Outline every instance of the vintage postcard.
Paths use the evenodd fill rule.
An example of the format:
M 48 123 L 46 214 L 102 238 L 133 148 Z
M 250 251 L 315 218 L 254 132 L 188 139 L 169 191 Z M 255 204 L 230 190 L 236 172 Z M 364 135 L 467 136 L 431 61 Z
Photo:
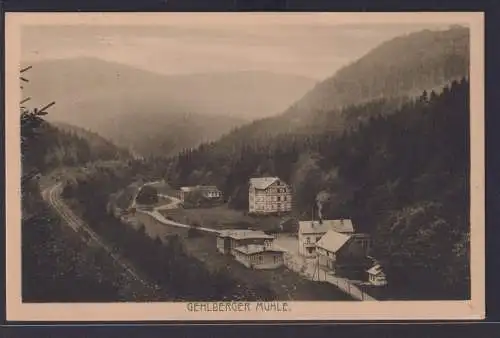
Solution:
M 484 45 L 482 13 L 6 13 L 6 68 L 7 319 L 24 321 L 333 320 L 476 319 L 485 318 L 484 235 Z

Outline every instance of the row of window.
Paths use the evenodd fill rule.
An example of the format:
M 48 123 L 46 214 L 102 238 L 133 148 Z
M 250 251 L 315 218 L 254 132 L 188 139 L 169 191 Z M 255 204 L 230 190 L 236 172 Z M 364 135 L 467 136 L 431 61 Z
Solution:
M 287 188 L 270 188 L 266 190 L 265 191 L 266 194 L 283 193 L 287 193 Z M 254 194 L 254 190 L 249 190 L 250 195 L 251 194 Z M 261 194 L 263 193 L 262 191 L 258 191 L 257 194 Z
M 292 208 L 285 206 L 287 205 L 279 205 L 279 203 L 276 207 L 276 205 L 271 206 L 267 205 L 256 205 L 255 208 L 251 208 L 251 210 L 262 210 L 266 211 L 279 210 L 283 211 L 284 210 L 288 210 Z
M 263 256 L 261 255 L 257 255 L 247 256 L 239 252 L 235 252 L 235 255 L 239 258 L 243 258 L 253 263 L 263 263 Z
M 305 243 L 307 244 L 311 244 L 315 243 L 321 239 L 321 236 L 315 238 L 315 242 L 312 242 L 313 239 L 314 241 L 314 237 L 306 237 L 305 239 Z
M 255 201 L 258 202 L 275 201 L 287 201 L 287 196 L 257 196 L 259 197 L 255 197 Z

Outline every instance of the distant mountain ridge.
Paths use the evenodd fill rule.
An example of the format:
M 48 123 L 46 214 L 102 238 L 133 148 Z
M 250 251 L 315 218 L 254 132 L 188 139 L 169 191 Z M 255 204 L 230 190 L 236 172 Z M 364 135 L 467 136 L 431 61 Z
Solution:
M 245 71 L 230 73 L 207 73 L 169 76 L 150 72 L 124 65 L 91 58 L 53 60 L 35 63 L 27 76 L 30 81 L 24 88 L 24 95 L 32 97 L 31 105 L 41 105 L 50 100 L 56 101 L 47 120 L 64 122 L 94 131 L 123 147 L 132 148 L 143 155 L 171 155 L 184 148 L 194 147 L 203 142 L 213 140 L 251 119 L 278 113 L 313 86 L 316 81 L 300 76 L 254 71 Z
M 151 102 L 145 108 L 157 111 L 173 111 L 181 113 L 190 113 L 231 116 L 246 120 L 278 114 L 289 106 L 292 102 L 312 88 L 317 81 L 303 76 L 250 70 L 221 73 L 202 73 L 165 75 L 122 64 L 89 57 L 67 59 L 54 59 L 33 63 L 33 68 L 28 75 L 32 82 L 26 85 L 25 92 L 35 97 L 41 97 L 46 101 L 48 97 L 64 102 L 71 101 L 75 104 L 90 101 L 114 101 L 125 97 L 129 100 L 142 98 L 144 104 Z M 124 103 L 114 103 L 114 107 L 122 107 Z M 57 117 L 65 115 L 56 110 Z M 269 95 L 271 88 L 273 95 Z

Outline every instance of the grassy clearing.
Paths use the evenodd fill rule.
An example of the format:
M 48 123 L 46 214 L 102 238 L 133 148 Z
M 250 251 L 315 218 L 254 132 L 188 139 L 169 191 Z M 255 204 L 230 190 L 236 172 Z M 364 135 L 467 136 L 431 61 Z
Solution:
M 205 234 L 199 237 L 185 239 L 185 245 L 188 253 L 203 262 L 208 269 L 212 271 L 216 271 L 221 268 L 226 270 L 230 273 L 232 277 L 256 288 L 263 286 L 269 287 L 277 295 L 279 300 L 310 301 L 349 301 L 353 299 L 339 290 L 334 286 L 328 283 L 321 283 L 308 280 L 300 276 L 296 273 L 284 267 L 272 270 L 253 270 L 245 267 L 229 256 L 223 255 L 216 250 L 216 239 L 214 235 L 209 234 Z
M 203 263 L 209 271 L 213 272 L 221 270 L 227 271 L 228 275 L 242 284 L 258 290 L 266 287 L 272 290 L 277 296 L 279 300 L 327 301 L 336 300 L 353 300 L 331 284 L 314 282 L 308 280 L 294 272 L 284 267 L 279 269 L 265 271 L 248 269 L 229 256 L 223 255 L 216 250 L 216 237 L 212 234 L 203 233 L 196 237 L 188 237 L 187 230 L 169 226 L 163 225 L 147 215 L 137 213 L 134 217 L 138 221 L 134 227 L 144 225 L 146 232 L 150 237 L 154 238 L 158 237 L 163 239 L 172 234 L 176 234 L 181 235 L 187 253 Z
M 181 223 L 186 224 L 192 224 L 197 223 L 204 227 L 219 229 L 223 229 L 232 228 L 239 229 L 270 230 L 279 225 L 280 217 L 274 216 L 260 216 L 262 217 L 246 215 L 244 212 L 238 210 L 230 209 L 225 205 L 220 205 L 220 206 L 209 208 L 165 210 L 161 211 L 164 216 Z

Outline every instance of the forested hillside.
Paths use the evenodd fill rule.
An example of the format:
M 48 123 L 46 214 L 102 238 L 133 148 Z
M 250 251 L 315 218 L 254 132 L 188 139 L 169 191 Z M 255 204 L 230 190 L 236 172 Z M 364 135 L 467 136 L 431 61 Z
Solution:
M 116 146 L 107 140 L 95 133 L 73 126 L 65 124 L 52 124 L 42 120 L 36 130 L 36 137 L 24 146 L 26 147 L 23 157 L 23 167 L 26 171 L 30 168 L 35 168 L 42 173 L 46 173 L 55 168 L 62 166 L 74 166 L 84 164 L 88 162 L 127 159 L 131 157 L 129 152 Z
M 324 217 L 344 217 L 353 219 L 359 231 L 371 233 L 374 239 L 374 254 L 386 264 L 392 276 L 416 282 L 405 281 L 405 286 L 418 288 L 419 283 L 430 284 L 441 291 L 465 298 L 468 286 L 469 174 L 469 85 L 466 79 L 454 82 L 438 94 L 425 92 L 417 99 L 409 100 L 391 114 L 385 114 L 378 101 L 345 108 L 341 114 L 369 114 L 370 118 L 356 127 L 338 135 L 328 132 L 309 135 L 288 133 L 279 136 L 236 142 L 227 142 L 223 140 L 181 153 L 170 165 L 167 178 L 177 185 L 217 184 L 230 199 L 230 206 L 243 209 L 248 207 L 248 178 L 260 175 L 276 175 L 291 183 L 294 189 L 295 212 L 308 219 L 318 193 L 326 192 L 329 198 L 324 201 Z
M 455 27 L 441 31 L 427 30 L 413 33 L 387 41 L 352 63 L 347 65 L 317 85 L 280 115 L 259 120 L 239 128 L 226 138 L 231 139 L 244 139 L 248 141 L 256 138 L 290 132 L 307 134 L 327 131 L 339 133 L 380 112 L 389 114 L 397 109 L 410 98 L 418 97 L 424 90 L 438 92 L 452 81 L 468 76 L 469 68 L 469 29 L 464 27 Z M 380 104 L 379 108 L 361 111 L 346 108 L 378 100 Z

